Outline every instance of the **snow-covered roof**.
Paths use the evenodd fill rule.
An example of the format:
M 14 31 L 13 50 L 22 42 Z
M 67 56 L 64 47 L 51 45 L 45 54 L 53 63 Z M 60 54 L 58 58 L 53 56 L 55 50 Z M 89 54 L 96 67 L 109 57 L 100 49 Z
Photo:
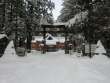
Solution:
M 47 36 L 46 39 L 46 45 L 56 45 L 56 42 L 58 42 L 58 39 L 57 39 L 50 34 L 48 33 L 45 35 Z
M 60 22 L 56 22 L 52 24 L 49 24 L 47 21 L 47 17 L 45 16 L 44 18 L 43 16 L 40 22 L 41 25 L 46 25 L 44 26 L 49 25 L 47 26 L 52 25 L 50 26 L 54 25 L 52 26 L 58 26 L 63 25 L 69 27 L 73 26 L 75 24 L 85 20 L 87 18 L 88 12 L 89 11 L 85 11 L 81 12 L 75 15 L 73 18 L 68 21 L 64 23 Z
M 47 33 L 46 36 L 46 45 L 56 45 L 56 42 L 58 42 L 58 39 L 52 36 L 51 34 Z M 39 41 L 43 41 L 43 37 L 39 36 L 41 37 L 37 36 L 37 38 L 36 36 L 34 40 L 31 41 L 34 42 Z
M 0 39 L 6 37 L 8 37 L 4 34 L 0 34 Z
M 35 39 L 31 41 L 33 42 L 33 43 L 37 41 L 42 41 L 43 39 L 43 37 L 41 36 L 34 36 Z M 53 38 L 57 39 L 58 42 L 63 43 L 65 42 L 65 38 L 63 37 L 55 37 Z
M 66 26 L 70 27 L 77 23 L 78 23 L 85 20 L 87 18 L 88 12 L 89 11 L 83 11 L 85 12 L 81 12 L 77 14 L 71 19 L 66 23 Z
M 57 26 L 58 25 L 65 25 L 67 23 L 59 22 L 55 22 L 53 25 Z
M 43 25 L 50 25 L 50 23 L 48 23 L 47 19 L 49 18 L 47 16 L 43 16 L 40 21 L 40 24 Z
M 59 39 L 57 39 L 50 34 L 48 33 L 47 32 L 46 37 L 47 35 L 46 40 L 49 40 L 50 36 L 52 39 L 51 40 L 59 41 L 57 40 Z
M 58 40 L 58 42 L 63 43 L 65 42 L 65 37 L 56 37 Z
M 43 37 L 41 36 L 33 36 L 34 38 L 32 41 L 33 43 L 37 41 L 42 41 L 43 39 Z

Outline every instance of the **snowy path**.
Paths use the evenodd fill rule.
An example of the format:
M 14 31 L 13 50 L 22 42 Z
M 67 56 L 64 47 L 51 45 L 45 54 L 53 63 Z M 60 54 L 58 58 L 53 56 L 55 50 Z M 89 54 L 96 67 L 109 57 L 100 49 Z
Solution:
M 56 52 L 52 53 L 48 53 L 44 55 L 34 51 L 30 54 L 24 57 L 19 57 L 14 55 L 10 55 L 13 57 L 9 57 L 11 56 L 7 54 L 7 53 L 12 54 L 13 51 L 10 49 L 11 50 L 10 53 L 9 52 L 9 51 L 4 54 L 6 55 L 1 58 L 0 59 L 0 83 L 110 83 L 110 60 L 104 56 L 96 56 L 91 59 L 90 59 L 86 57 L 77 57 L 68 55 L 64 55 L 63 51 Z

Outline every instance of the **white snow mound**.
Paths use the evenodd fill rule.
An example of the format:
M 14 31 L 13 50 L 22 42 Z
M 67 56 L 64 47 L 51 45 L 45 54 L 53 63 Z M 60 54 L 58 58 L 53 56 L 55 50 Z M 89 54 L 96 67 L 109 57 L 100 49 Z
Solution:
M 97 42 L 97 47 L 95 51 L 95 53 L 102 54 L 102 53 L 106 53 L 106 51 L 100 40 Z
M 10 41 L 10 42 L 7 47 L 4 53 L 3 57 L 9 57 L 7 58 L 15 56 L 16 54 L 14 47 L 14 45 L 13 41 Z

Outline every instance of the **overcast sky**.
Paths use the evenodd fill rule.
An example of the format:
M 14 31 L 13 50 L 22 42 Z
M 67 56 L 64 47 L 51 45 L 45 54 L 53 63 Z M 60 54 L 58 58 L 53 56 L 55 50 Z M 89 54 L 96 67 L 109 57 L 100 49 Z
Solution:
M 62 9 L 62 1 L 64 0 L 52 0 L 55 4 L 55 9 L 53 10 L 53 14 L 55 21 L 60 14 L 60 10 Z

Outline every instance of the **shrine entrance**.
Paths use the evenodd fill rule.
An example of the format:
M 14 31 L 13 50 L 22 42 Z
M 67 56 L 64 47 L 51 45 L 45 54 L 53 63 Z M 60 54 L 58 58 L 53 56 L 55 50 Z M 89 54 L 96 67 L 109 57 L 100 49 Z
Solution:
M 64 45 L 65 45 L 64 48 L 65 54 L 69 54 L 68 43 L 68 38 L 67 40 L 68 32 L 67 28 L 68 29 L 65 25 L 66 24 L 42 24 L 41 26 L 43 30 L 42 35 L 43 33 L 43 39 L 42 43 L 43 43 L 42 53 L 45 54 L 47 49 L 46 40 L 46 33 L 64 33 L 65 40 Z

